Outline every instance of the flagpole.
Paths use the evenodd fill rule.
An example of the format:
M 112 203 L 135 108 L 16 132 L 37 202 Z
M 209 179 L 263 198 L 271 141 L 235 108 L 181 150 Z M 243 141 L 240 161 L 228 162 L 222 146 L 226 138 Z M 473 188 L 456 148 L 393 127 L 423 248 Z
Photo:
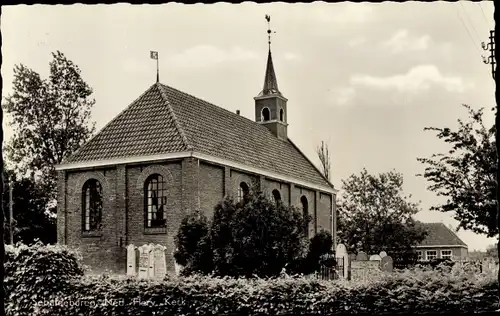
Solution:
M 157 62 L 157 82 L 159 82 L 159 53 L 157 56 L 157 60 L 156 58 Z

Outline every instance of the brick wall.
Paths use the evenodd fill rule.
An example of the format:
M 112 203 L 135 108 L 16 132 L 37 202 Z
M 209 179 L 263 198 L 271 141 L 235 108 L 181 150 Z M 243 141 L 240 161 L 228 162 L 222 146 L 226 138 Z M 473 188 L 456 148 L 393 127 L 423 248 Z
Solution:
M 224 178 L 225 174 L 224 167 L 204 163 L 200 163 L 200 176 L 199 180 L 200 200 L 200 207 L 203 211 L 209 220 L 212 217 L 214 208 L 224 197 Z
M 316 211 L 315 191 L 300 187 L 295 186 L 293 192 L 292 204 L 298 207 L 302 210 L 302 206 L 301 199 L 303 196 L 307 199 L 308 207 L 308 214 L 312 217 L 309 223 L 309 237 L 311 237 L 315 234 L 316 220 L 315 215 Z
M 286 183 L 280 182 L 266 178 L 263 183 L 264 187 L 264 193 L 267 194 L 271 194 L 273 190 L 278 190 L 280 193 L 282 202 L 286 205 L 290 205 L 290 195 L 289 197 L 290 187 L 288 183 Z
M 462 247 L 441 247 L 443 248 L 430 247 L 428 248 L 420 247 L 416 250 L 418 251 L 422 251 L 422 257 L 425 261 L 426 257 L 426 251 L 436 251 L 437 253 L 437 258 L 441 258 L 441 250 L 451 250 L 452 252 L 452 258 L 455 259 L 465 259 L 467 256 L 467 249 L 466 249 Z
M 167 269 L 170 273 L 174 271 L 172 251 L 173 252 L 175 248 L 174 239 L 181 221 L 184 216 L 183 203 L 182 199 L 183 193 L 181 185 L 183 176 L 183 172 L 182 167 L 185 165 L 179 161 L 167 163 L 136 166 L 127 168 L 127 222 L 128 244 L 133 244 L 137 247 L 147 243 L 161 244 L 166 246 Z M 166 179 L 167 185 L 167 199 L 166 216 L 167 220 L 166 229 L 146 229 L 144 221 L 144 184 L 148 176 L 156 173 L 160 174 Z
M 116 180 L 116 170 L 112 169 L 100 169 L 102 170 L 72 172 L 67 174 L 66 189 L 67 194 L 66 199 L 66 244 L 72 247 L 77 248 L 82 252 L 84 263 L 93 267 L 105 267 L 111 270 L 116 271 L 121 269 L 121 265 L 117 264 L 116 260 L 116 256 L 120 254 L 119 246 L 116 241 L 115 197 L 116 193 L 115 178 Z M 91 234 L 84 234 L 82 231 L 82 191 L 84 183 L 90 179 L 97 179 L 101 184 L 103 192 L 102 231 L 99 235 Z
M 323 193 L 319 193 L 319 201 L 317 209 L 317 231 L 324 230 L 328 231 L 328 232 L 332 233 L 331 228 L 331 215 L 332 199 L 332 195 Z
M 239 186 L 241 182 L 245 182 L 250 188 L 250 189 L 254 188 L 254 186 L 258 185 L 258 177 L 252 174 L 245 173 L 241 171 L 234 170 L 230 170 L 230 182 L 227 195 L 233 197 L 236 201 Z

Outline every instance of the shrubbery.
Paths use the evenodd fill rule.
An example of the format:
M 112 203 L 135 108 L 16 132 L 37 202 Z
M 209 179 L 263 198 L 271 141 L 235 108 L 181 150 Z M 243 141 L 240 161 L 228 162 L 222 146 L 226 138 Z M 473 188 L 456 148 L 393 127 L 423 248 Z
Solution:
M 349 313 L 358 314 L 369 312 L 374 315 L 386 313 L 411 313 L 422 314 L 430 312 L 473 312 L 495 309 L 498 285 L 495 276 L 466 272 L 456 267 L 439 270 L 427 268 L 384 275 L 377 280 L 362 282 L 324 281 L 302 278 L 247 279 L 219 278 L 195 276 L 163 281 L 141 281 L 126 277 L 84 276 L 76 255 L 65 248 L 39 245 L 28 247 L 22 245 L 15 248 L 7 247 L 7 315 L 202 315 L 264 314 L 268 315 L 303 314 L 330 315 Z
M 243 202 L 236 203 L 231 199 L 225 199 L 215 207 L 213 216 L 209 224 L 205 217 L 199 213 L 190 214 L 182 222 L 176 238 L 177 251 L 174 255 L 178 263 L 185 266 L 184 274 L 195 272 L 207 274 L 212 272 L 219 276 L 243 276 L 250 277 L 256 275 L 261 277 L 276 276 L 281 272 L 285 265 L 305 256 L 307 252 L 307 240 L 304 227 L 304 215 L 293 206 L 288 207 L 281 203 L 274 203 L 262 194 L 249 194 Z
M 6 310 L 7 314 L 18 315 L 31 315 L 36 302 L 42 300 L 47 297 L 49 293 L 56 293 L 68 289 L 69 283 L 74 277 L 82 276 L 84 272 L 78 254 L 65 247 L 50 245 L 46 246 L 39 242 L 33 245 L 29 246 L 18 244 L 14 247 L 10 245 L 6 245 L 5 276 L 4 282 L 6 293 Z

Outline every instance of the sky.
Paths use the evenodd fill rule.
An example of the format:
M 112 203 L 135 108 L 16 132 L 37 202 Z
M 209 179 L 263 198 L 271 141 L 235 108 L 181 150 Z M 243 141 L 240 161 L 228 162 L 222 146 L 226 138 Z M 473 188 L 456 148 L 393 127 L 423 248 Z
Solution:
M 340 189 L 343 180 L 365 168 L 373 174 L 396 170 L 404 175 L 404 192 L 421 205 L 416 219 L 426 222 L 440 222 L 457 227 L 453 214 L 429 211 L 430 207 L 444 201 L 428 189 L 426 179 L 415 176 L 425 169 L 416 159 L 445 151 L 449 148 L 431 132 L 424 132 L 424 127 L 456 127 L 458 118 L 467 119 L 464 103 L 476 109 L 487 107 L 485 120 L 493 124 L 494 88 L 490 66 L 483 63 L 481 41 L 488 41 L 489 32 L 494 26 L 492 2 L 461 2 L 341 3 L 284 4 L 227 3 L 186 5 L 172 3 L 161 5 L 31 5 L 3 6 L 1 18 L 3 98 L 11 93 L 14 65 L 22 63 L 47 78 L 51 53 L 59 50 L 80 67 L 83 79 L 93 88 L 96 101 L 92 115 L 98 130 L 118 114 L 156 81 L 156 62 L 150 59 L 150 50 L 158 51 L 161 82 L 232 111 L 240 110 L 243 116 L 254 120 L 254 99 L 262 88 L 268 48 L 266 13 L 271 16 L 273 58 L 279 89 L 288 100 L 288 136 L 319 166 L 315 148 L 323 141 L 330 147 L 332 183 Z M 457 234 L 469 245 L 469 250 L 482 250 L 496 241 L 461 229 Z M 8 139 L 13 131 L 4 123 L 4 135 Z

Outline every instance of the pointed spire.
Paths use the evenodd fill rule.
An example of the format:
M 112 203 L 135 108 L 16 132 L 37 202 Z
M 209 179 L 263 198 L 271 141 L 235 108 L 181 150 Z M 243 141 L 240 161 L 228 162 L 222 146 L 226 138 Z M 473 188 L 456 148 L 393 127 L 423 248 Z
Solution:
M 269 48 L 267 64 L 263 89 L 259 95 L 259 96 L 270 95 L 281 95 L 278 88 L 277 81 L 275 73 L 272 59 L 271 48 L 271 34 L 272 32 L 270 28 L 270 16 L 266 14 L 266 19 L 268 23 L 268 40 Z

